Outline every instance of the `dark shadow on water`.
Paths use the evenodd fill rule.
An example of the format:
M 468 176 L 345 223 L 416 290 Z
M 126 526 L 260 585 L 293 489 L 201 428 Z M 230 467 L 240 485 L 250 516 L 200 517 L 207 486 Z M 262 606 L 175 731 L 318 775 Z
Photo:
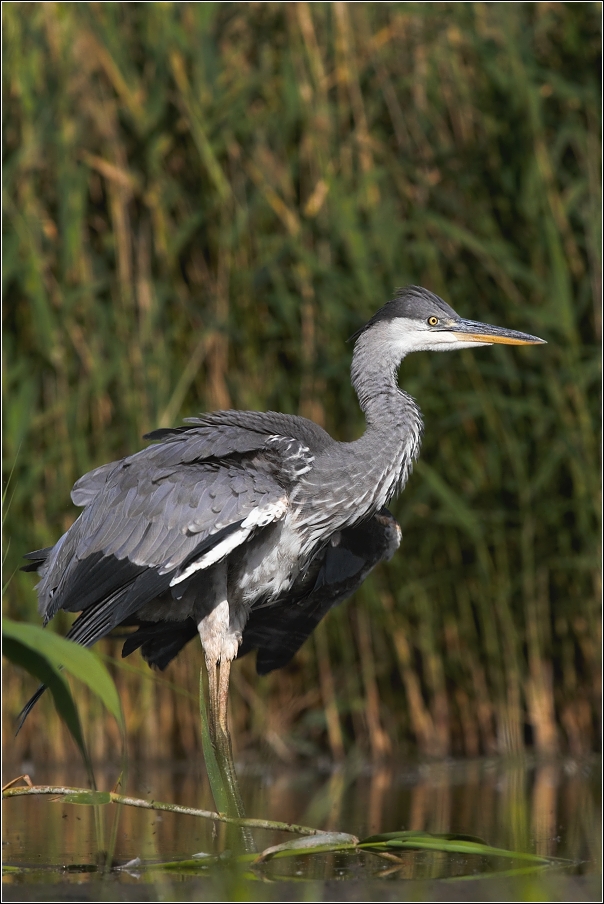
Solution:
M 451 901 L 542 901 L 563 902 L 600 901 L 601 882 L 595 877 L 571 878 L 557 875 L 528 880 L 479 880 L 462 888 L 441 882 L 365 881 L 361 879 L 346 881 L 331 880 L 303 883 L 277 882 L 269 886 L 258 883 L 253 887 L 247 886 L 244 897 L 233 897 L 232 884 L 211 878 L 205 880 L 193 879 L 171 883 L 169 891 L 159 890 L 157 886 L 145 883 L 126 885 L 112 881 L 91 883 L 85 886 L 60 882 L 55 885 L 4 886 L 4 901 L 179 901 L 264 901 L 268 902 L 297 901 Z

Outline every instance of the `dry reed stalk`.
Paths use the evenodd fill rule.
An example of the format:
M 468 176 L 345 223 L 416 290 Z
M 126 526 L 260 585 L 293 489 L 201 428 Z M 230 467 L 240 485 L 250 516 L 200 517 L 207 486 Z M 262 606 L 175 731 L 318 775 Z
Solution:
M 343 738 L 338 709 L 334 678 L 331 666 L 327 638 L 324 625 L 320 623 L 314 633 L 314 637 L 317 653 L 317 660 L 322 698 L 325 714 L 329 744 L 332 756 L 336 762 L 340 762 L 344 759 L 345 751 Z

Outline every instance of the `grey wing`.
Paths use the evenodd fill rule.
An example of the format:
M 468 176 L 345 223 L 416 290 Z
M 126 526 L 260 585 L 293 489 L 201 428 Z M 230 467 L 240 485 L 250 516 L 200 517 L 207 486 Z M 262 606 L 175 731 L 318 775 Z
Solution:
M 303 440 L 276 435 L 270 417 L 254 421 L 255 430 L 233 423 L 212 423 L 153 434 L 164 441 L 123 460 L 104 465 L 81 478 L 73 488 L 73 501 L 86 508 L 55 546 L 29 554 L 25 570 L 37 570 L 41 578 L 38 588 L 38 607 L 46 625 L 59 609 L 81 612 L 66 636 L 83 645 L 91 645 L 122 623 L 131 623 L 137 612 L 161 596 L 183 599 L 195 573 L 216 563 L 256 532 L 284 516 L 293 479 L 312 464 L 313 457 Z M 22 721 L 44 689 L 44 685 L 23 709 Z
M 314 459 L 307 445 L 297 438 L 269 432 L 282 425 L 282 418 L 247 412 L 223 412 L 193 426 L 152 434 L 162 441 L 127 458 L 101 466 L 79 480 L 74 488 L 74 500 L 86 504 L 83 513 L 40 563 L 39 609 L 46 623 L 60 608 L 68 611 L 99 610 L 95 618 L 108 634 L 107 620 L 110 607 L 112 627 L 159 594 L 184 583 L 192 574 L 221 560 L 258 530 L 285 516 L 289 492 L 300 473 L 307 473 Z M 297 419 L 290 418 L 286 426 L 301 427 Z M 302 434 L 309 432 L 300 418 Z M 174 593 L 182 595 L 186 588 L 182 586 Z
M 206 426 L 197 421 L 201 426 L 157 430 L 145 435 L 146 439 L 161 441 L 157 446 L 147 448 L 124 459 L 105 464 L 85 474 L 75 483 L 70 496 L 74 504 L 83 507 L 89 505 L 96 496 L 105 489 L 112 475 L 116 470 L 134 466 L 142 458 L 148 471 L 153 468 L 164 470 L 193 462 L 213 460 L 220 461 L 230 456 L 249 453 L 262 448 L 267 438 L 253 431 L 237 429 L 229 425 Z
M 225 463 L 192 462 L 161 464 L 155 453 L 149 460 L 143 456 L 134 456 L 119 463 L 108 475 L 103 486 L 67 533 L 61 538 L 47 558 L 38 591 L 40 611 L 48 621 L 59 609 L 78 611 L 96 604 L 136 582 L 146 570 L 154 572 L 158 593 L 185 580 L 194 571 L 215 563 L 247 539 L 253 532 L 282 517 L 287 507 L 287 493 L 257 456 Z M 130 597 L 132 604 L 139 601 L 139 592 Z M 123 600 L 117 609 L 124 610 Z
M 74 485 L 71 492 L 71 498 L 74 504 L 80 507 L 83 507 L 91 503 L 94 498 L 104 487 L 110 474 L 122 463 L 119 461 L 113 461 L 97 468 L 83 475 Z
M 125 459 L 105 464 L 87 473 L 75 483 L 71 494 L 74 504 L 85 507 L 104 489 L 113 472 L 127 464 L 134 464 L 142 457 L 147 468 L 154 467 L 166 469 L 194 462 L 221 462 L 234 456 L 248 455 L 256 451 L 272 449 L 274 461 L 284 478 L 296 479 L 298 469 L 304 466 L 304 474 L 308 469 L 301 461 L 311 465 L 314 458 L 311 448 L 316 452 L 321 451 L 334 442 L 322 428 L 307 419 L 275 412 L 217 411 L 200 418 L 187 418 L 188 426 L 158 429 L 145 435 L 146 439 L 158 441 L 158 445 L 143 450 Z M 286 463 L 291 457 L 291 469 Z

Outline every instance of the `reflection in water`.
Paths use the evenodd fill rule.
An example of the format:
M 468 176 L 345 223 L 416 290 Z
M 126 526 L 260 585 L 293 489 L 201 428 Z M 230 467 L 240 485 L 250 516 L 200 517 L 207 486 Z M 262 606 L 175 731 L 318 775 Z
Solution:
M 535 853 L 546 856 L 553 856 L 556 833 L 556 804 L 557 790 L 560 783 L 559 767 L 556 763 L 543 766 L 535 771 L 532 793 L 531 818 L 531 830 L 532 836 L 535 840 Z
M 377 770 L 352 762 L 332 772 L 248 762 L 240 767 L 242 795 L 249 815 L 365 835 L 407 829 L 475 834 L 492 845 L 582 861 L 587 872 L 596 872 L 600 848 L 599 771 L 598 761 L 561 761 L 542 764 L 491 759 L 426 763 L 404 769 L 394 763 Z M 96 850 L 106 847 L 118 809 L 112 806 L 101 808 L 101 838 L 96 837 L 92 808 L 72 806 L 46 799 L 23 798 L 6 801 L 4 822 L 5 862 L 18 865 L 94 863 Z M 200 851 L 217 852 L 224 848 L 225 827 L 191 817 L 123 808 L 119 816 L 116 856 L 122 862 L 138 856 L 144 860 L 183 858 Z M 127 790 L 130 795 L 213 809 L 208 781 L 199 766 L 131 764 Z M 448 856 L 407 854 L 402 874 L 407 878 L 445 876 L 457 870 Z M 45 767 L 31 776 L 36 783 L 85 785 L 85 776 L 73 769 Z M 259 848 L 283 841 L 283 835 L 264 831 L 256 834 Z M 111 788 L 117 776 L 109 770 L 98 769 L 98 787 Z M 21 771 L 5 765 L 4 781 Z M 328 872 L 337 871 L 337 859 L 331 858 Z

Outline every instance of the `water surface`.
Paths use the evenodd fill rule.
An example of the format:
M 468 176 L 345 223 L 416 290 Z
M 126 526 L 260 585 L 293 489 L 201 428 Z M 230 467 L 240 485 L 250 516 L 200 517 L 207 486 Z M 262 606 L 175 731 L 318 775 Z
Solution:
M 404 900 L 431 895 L 433 900 L 490 900 L 487 891 L 504 881 L 498 877 L 521 865 L 515 862 L 430 852 L 405 852 L 396 864 L 365 855 L 329 855 L 274 861 L 262 881 L 252 881 L 230 863 L 203 879 L 147 872 L 144 864 L 189 858 L 198 852 L 219 853 L 234 842 L 225 826 L 189 816 L 127 808 L 74 806 L 42 797 L 11 799 L 4 803 L 4 900 L 65 900 L 65 883 L 78 884 L 82 900 L 185 900 L 219 900 L 221 892 L 226 900 L 279 900 L 280 879 L 289 883 L 287 893 L 292 900 Z M 547 893 L 545 900 L 599 900 L 600 850 L 600 767 L 597 759 L 538 762 L 526 759 L 515 761 L 492 759 L 405 764 L 396 761 L 378 769 L 356 761 L 336 771 L 303 764 L 286 768 L 262 760 L 239 764 L 242 793 L 248 815 L 352 833 L 358 836 L 408 829 L 477 835 L 490 845 L 569 860 L 569 868 L 528 876 L 514 900 Z M 214 810 L 202 763 L 130 764 L 126 792 L 132 796 Z M 87 786 L 80 767 L 48 766 L 31 775 L 36 784 Z M 109 848 L 112 831 L 116 831 L 114 861 L 123 864 L 138 857 L 142 864 L 101 883 L 98 870 L 99 852 Z M 255 831 L 258 850 L 294 837 L 271 831 Z M 112 789 L 118 773 L 115 769 L 96 768 L 98 788 Z M 478 881 L 454 886 L 444 880 L 483 875 Z M 19 774 L 21 768 L 4 763 L 4 782 Z M 422 892 L 423 884 L 437 882 L 438 892 Z

